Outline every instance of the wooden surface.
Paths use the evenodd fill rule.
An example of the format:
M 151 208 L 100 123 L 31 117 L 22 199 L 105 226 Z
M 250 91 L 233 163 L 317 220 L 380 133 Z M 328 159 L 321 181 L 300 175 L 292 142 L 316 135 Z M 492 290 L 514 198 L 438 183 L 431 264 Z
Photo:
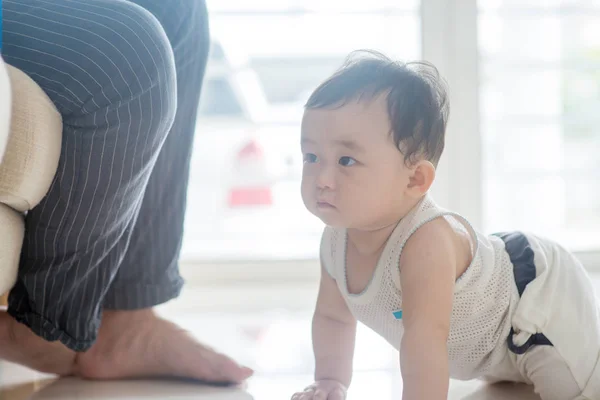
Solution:
M 7 306 L 8 296 L 8 294 L 5 294 L 0 296 L 0 307 L 3 306 Z

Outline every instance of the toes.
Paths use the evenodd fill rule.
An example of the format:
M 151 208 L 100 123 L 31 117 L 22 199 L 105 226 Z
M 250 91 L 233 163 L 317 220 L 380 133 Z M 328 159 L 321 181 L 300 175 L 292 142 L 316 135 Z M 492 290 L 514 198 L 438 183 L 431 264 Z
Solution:
M 254 371 L 249 368 L 241 366 L 228 357 L 203 346 L 200 346 L 200 351 L 194 355 L 194 371 L 193 376 L 198 379 L 218 383 L 232 383 L 237 384 L 241 383 L 253 375 Z
M 301 400 L 314 400 L 314 392 L 307 392 L 309 393 L 305 393 L 301 396 Z
M 337 389 L 330 394 L 329 398 L 333 400 L 344 400 L 346 396 L 344 392 L 340 389 Z
M 235 383 L 239 383 L 247 379 L 255 373 L 251 368 L 241 366 L 237 363 L 228 357 L 219 353 L 215 353 L 215 358 L 213 362 L 213 370 L 220 379 L 226 381 L 231 381 Z
M 254 375 L 254 370 L 248 367 L 243 366 L 241 369 L 241 376 L 244 378 L 242 379 L 247 379 Z
M 316 399 L 315 394 L 316 394 L 313 388 L 308 388 L 303 391 L 304 392 L 299 392 L 293 395 L 291 399 L 292 400 L 311 400 Z

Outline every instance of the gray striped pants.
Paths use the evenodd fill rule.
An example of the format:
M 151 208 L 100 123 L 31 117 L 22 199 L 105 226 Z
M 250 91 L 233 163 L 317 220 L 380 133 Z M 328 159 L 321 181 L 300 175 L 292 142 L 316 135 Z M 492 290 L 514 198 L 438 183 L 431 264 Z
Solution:
M 178 259 L 182 238 L 189 165 L 200 91 L 208 56 L 209 38 L 206 8 L 203 0 L 3 0 L 4 24 L 3 56 L 6 62 L 22 70 L 35 80 L 53 100 L 64 119 L 63 143 L 58 171 L 48 195 L 26 218 L 26 233 L 17 282 L 9 297 L 9 314 L 48 341 L 60 341 L 73 350 L 85 351 L 95 342 L 103 309 L 129 310 L 151 307 L 178 296 L 183 282 L 178 271 Z

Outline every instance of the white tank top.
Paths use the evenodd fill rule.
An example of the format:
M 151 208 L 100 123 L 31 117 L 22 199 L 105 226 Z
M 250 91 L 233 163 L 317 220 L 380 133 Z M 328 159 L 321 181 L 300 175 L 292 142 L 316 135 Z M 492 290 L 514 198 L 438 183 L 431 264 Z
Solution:
M 403 247 L 412 234 L 426 223 L 440 217 L 446 218 L 454 228 L 472 235 L 473 261 L 461 277 L 456 281 L 448 346 L 450 376 L 455 379 L 469 380 L 482 376 L 501 361 L 507 350 L 506 341 L 510 331 L 513 311 L 519 299 L 510 259 L 504 248 L 504 241 L 494 236 L 486 236 L 476 232 L 462 216 L 438 207 L 428 194 L 395 228 L 384 248 L 370 282 L 361 294 L 349 294 L 346 277 L 346 249 L 347 237 L 346 230 L 327 227 L 324 232 L 321 245 L 321 255 L 325 268 L 336 281 L 342 295 L 355 318 L 379 334 L 399 351 L 403 332 L 402 320 L 395 317 L 394 313 L 402 309 L 402 294 L 400 282 L 399 262 Z

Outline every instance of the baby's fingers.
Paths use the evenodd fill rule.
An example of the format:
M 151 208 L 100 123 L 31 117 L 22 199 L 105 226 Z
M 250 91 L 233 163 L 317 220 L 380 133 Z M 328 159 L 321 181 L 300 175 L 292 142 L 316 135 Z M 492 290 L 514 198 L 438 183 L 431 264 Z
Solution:
M 346 392 L 341 389 L 336 389 L 332 391 L 327 398 L 327 400 L 345 400 L 346 396 Z
M 314 390 L 310 389 L 305 390 L 305 391 L 297 393 L 292 396 L 291 400 L 313 400 L 314 398 Z
M 314 393 L 314 395 L 313 399 L 316 400 L 327 400 L 328 398 L 326 391 L 320 388 L 317 388 Z

